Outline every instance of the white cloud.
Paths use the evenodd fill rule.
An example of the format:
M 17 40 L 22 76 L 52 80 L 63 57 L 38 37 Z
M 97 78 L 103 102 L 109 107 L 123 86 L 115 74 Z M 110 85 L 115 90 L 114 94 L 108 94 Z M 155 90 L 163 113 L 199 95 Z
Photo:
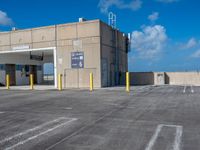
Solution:
M 156 1 L 165 3 L 169 3 L 178 2 L 180 0 L 156 0 Z
M 193 53 L 191 57 L 196 58 L 200 58 L 200 49 L 198 50 L 194 53 Z
M 198 45 L 198 41 L 194 38 L 192 38 L 188 40 L 187 43 L 181 45 L 181 49 L 189 49 L 193 48 Z
M 153 22 L 157 20 L 158 20 L 159 16 L 159 13 L 157 12 L 153 12 L 152 14 L 148 16 L 148 19 Z
M 134 31 L 132 34 L 132 38 L 131 43 L 132 41 L 132 48 L 134 53 L 135 51 L 135 55 L 136 55 L 140 58 L 147 59 L 151 59 L 156 57 L 160 55 L 158 54 L 161 54 L 164 47 L 168 38 L 167 36 L 165 27 L 164 27 L 160 25 L 156 25 L 154 26 L 147 26 L 142 29 L 142 31 Z
M 108 13 L 109 9 L 114 6 L 120 9 L 130 9 L 134 11 L 135 11 L 141 8 L 142 4 L 142 1 L 140 0 L 133 0 L 129 3 L 127 3 L 123 0 L 100 0 L 98 6 L 100 9 L 102 13 Z
M 11 24 L 13 23 L 12 19 L 7 16 L 7 13 L 0 10 L 0 25 L 7 26 L 13 25 Z

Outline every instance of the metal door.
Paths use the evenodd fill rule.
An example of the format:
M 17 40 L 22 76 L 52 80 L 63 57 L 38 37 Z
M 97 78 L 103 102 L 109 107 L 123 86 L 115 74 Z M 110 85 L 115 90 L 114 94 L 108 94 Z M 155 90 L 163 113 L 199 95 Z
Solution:
M 103 87 L 107 87 L 108 85 L 108 63 L 107 59 L 102 59 L 102 83 Z
M 164 75 L 165 74 L 158 74 L 157 77 L 157 84 L 160 85 L 164 85 L 164 80 L 165 82 Z
M 79 88 L 79 73 L 78 69 L 65 69 L 64 74 L 64 88 Z

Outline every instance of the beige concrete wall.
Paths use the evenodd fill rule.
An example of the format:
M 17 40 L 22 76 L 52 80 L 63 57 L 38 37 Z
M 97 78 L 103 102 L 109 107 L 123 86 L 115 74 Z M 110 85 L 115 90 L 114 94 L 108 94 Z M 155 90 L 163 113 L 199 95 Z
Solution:
M 24 44 L 31 44 L 32 42 L 32 35 L 31 30 L 20 30 L 22 31 L 18 30 L 20 31 L 11 32 L 10 38 L 11 42 L 11 44 L 12 46 Z
M 134 85 L 163 85 L 163 82 L 164 84 L 175 85 L 189 85 L 200 86 L 200 73 L 198 72 L 142 72 L 144 73 L 136 72 L 132 72 L 130 77 L 131 79 L 131 84 Z M 159 81 L 159 75 L 163 75 L 164 77 L 164 81 L 165 82 Z M 160 79 L 162 80 L 162 78 Z
M 0 33 L 0 46 L 10 46 L 10 33 L 6 32 L 7 33 Z
M 125 80 L 124 81 L 125 77 L 124 74 L 128 69 L 128 59 L 126 51 L 126 36 L 125 36 L 119 31 L 112 28 L 106 24 L 102 22 L 101 23 L 101 66 L 102 66 L 101 70 L 102 82 L 102 86 L 114 86 L 115 84 L 115 77 L 116 53 L 116 48 L 118 52 L 118 59 L 117 57 L 118 62 L 118 66 L 120 74 L 119 82 L 121 82 L 118 84 L 123 84 Z
M 57 34 L 57 39 L 60 40 L 75 39 L 77 38 L 77 27 L 75 23 L 71 24 L 58 25 Z
M 55 47 L 56 45 L 56 26 L 50 26 L 46 27 L 36 28 L 32 29 L 32 48 L 40 48 L 51 47 Z
M 55 32 L 56 28 L 55 26 L 47 26 L 49 27 L 45 27 L 32 29 L 32 42 L 35 43 L 44 42 L 55 41 L 56 35 L 55 36 L 56 30 Z
M 97 21 L 91 21 L 87 22 L 77 23 L 62 25 L 57 26 L 57 35 L 58 39 L 57 44 L 57 51 L 58 69 L 58 73 L 60 73 L 64 75 L 64 84 L 65 88 L 88 88 L 89 86 L 89 74 L 92 73 L 94 74 L 94 87 L 101 87 L 101 83 L 100 56 L 100 24 L 99 20 L 95 20 Z M 76 52 L 79 51 L 84 52 L 84 68 L 82 69 L 72 69 L 71 66 L 71 54 L 72 52 Z M 62 61 L 62 64 L 59 64 L 59 61 Z M 62 32 L 66 30 L 68 32 Z
M 8 51 L 12 50 L 12 48 L 24 45 L 29 46 L 29 48 L 41 48 L 50 47 L 54 47 L 56 46 L 56 42 L 55 35 L 56 35 L 55 26 L 47 26 L 49 27 L 44 27 L 31 29 L 23 30 L 19 30 L 3 33 L 5 32 L 1 32 L 0 35 L 0 51 Z
M 165 77 L 166 83 L 166 84 L 175 85 L 189 85 L 200 86 L 200 73 L 198 72 L 167 72 Z

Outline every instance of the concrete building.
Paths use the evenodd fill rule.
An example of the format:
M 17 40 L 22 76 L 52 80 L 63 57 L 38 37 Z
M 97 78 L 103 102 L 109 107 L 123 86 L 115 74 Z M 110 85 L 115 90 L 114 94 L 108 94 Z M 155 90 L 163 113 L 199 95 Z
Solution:
M 122 84 L 124 81 L 124 74 L 128 69 L 128 59 L 127 54 L 129 50 L 129 41 L 127 36 L 123 33 L 113 28 L 99 20 L 86 21 L 81 18 L 79 22 L 29 29 L 21 30 L 14 29 L 9 32 L 0 32 L 0 84 L 5 86 L 5 78 L 6 74 L 10 74 L 11 85 L 29 85 L 29 75 L 33 73 L 35 84 L 44 84 L 44 64 L 51 63 L 54 65 L 54 83 L 57 88 L 57 78 L 58 74 L 63 74 L 63 84 L 64 88 L 80 88 L 89 87 L 89 74 L 94 73 L 94 87 L 104 87 L 118 85 Z

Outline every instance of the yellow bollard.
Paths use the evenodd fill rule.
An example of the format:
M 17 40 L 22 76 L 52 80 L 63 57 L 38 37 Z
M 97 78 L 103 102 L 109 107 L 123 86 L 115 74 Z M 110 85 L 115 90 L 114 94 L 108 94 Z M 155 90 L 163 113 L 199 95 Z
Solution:
M 90 73 L 90 91 L 93 91 L 94 87 L 93 82 L 93 73 Z
M 34 88 L 34 83 L 33 74 L 30 74 L 30 89 L 33 90 Z
M 58 90 L 61 91 L 62 91 L 62 74 L 59 74 L 58 77 Z
M 9 90 L 10 88 L 10 77 L 8 73 L 6 76 L 6 89 Z
M 128 71 L 126 74 L 126 92 L 130 92 L 130 73 Z

